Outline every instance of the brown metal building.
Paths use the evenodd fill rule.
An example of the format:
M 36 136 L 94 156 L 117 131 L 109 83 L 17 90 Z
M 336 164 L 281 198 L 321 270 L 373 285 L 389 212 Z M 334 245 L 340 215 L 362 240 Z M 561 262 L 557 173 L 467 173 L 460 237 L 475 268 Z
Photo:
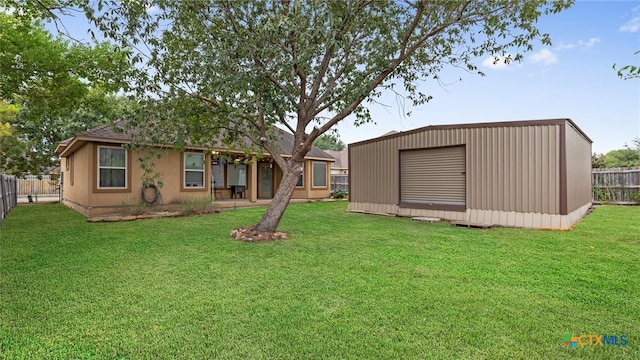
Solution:
M 349 145 L 350 199 L 348 209 L 352 211 L 403 216 L 428 216 L 483 225 L 495 225 L 530 228 L 569 229 L 581 219 L 591 206 L 591 139 L 569 119 L 540 120 L 430 126 L 371 139 Z

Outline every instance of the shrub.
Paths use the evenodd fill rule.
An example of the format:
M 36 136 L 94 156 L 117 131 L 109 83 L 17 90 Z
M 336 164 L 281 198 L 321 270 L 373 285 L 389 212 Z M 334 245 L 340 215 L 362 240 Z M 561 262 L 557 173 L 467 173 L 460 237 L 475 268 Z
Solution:
M 333 191 L 332 197 L 335 199 L 343 199 L 347 197 L 348 193 L 342 190 L 338 190 L 334 192 Z
M 188 198 L 184 200 L 182 205 L 182 209 L 185 214 L 202 214 L 209 213 L 215 209 L 216 207 L 209 196 L 204 196 L 200 197 L 196 197 Z

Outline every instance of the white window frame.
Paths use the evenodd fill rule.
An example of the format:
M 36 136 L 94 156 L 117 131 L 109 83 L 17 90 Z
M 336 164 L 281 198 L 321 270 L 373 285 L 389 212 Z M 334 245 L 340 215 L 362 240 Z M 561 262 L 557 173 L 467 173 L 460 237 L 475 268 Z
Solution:
M 98 145 L 97 148 L 97 156 L 96 161 L 97 167 L 96 180 L 97 184 L 96 188 L 100 190 L 121 190 L 128 189 L 128 151 L 120 146 L 108 146 Z M 100 169 L 107 169 L 124 170 L 124 187 L 101 186 L 100 181 Z M 115 149 L 119 150 L 124 151 L 124 167 L 104 166 L 100 166 L 100 154 L 102 149 Z
M 328 168 L 327 163 L 325 162 L 314 161 L 313 163 L 312 161 L 312 188 L 328 188 L 327 173 L 329 171 Z M 315 166 L 316 164 L 320 164 L 324 165 L 324 185 L 316 185 L 315 182 Z
M 206 166 L 206 157 L 204 153 L 196 152 L 185 152 L 183 155 L 183 188 L 188 189 L 204 189 L 206 186 L 205 172 Z M 187 186 L 187 172 L 202 172 L 202 186 Z M 197 155 L 202 156 L 202 169 L 187 169 L 187 155 Z

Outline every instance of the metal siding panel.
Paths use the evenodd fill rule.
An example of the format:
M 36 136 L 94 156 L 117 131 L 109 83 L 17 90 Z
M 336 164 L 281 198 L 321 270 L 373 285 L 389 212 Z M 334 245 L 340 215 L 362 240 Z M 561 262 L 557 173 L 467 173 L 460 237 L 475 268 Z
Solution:
M 560 150 L 560 125 L 553 126 L 553 154 L 550 155 L 553 159 L 553 166 L 551 166 L 553 181 L 553 207 L 550 212 L 553 214 L 560 214 Z
M 556 177 L 557 159 L 558 125 L 538 125 L 522 127 L 488 128 L 467 129 L 468 177 L 468 206 L 475 209 L 543 213 L 557 213 L 557 201 L 558 187 Z
M 480 197 L 482 186 L 481 182 L 480 169 L 482 165 L 481 160 L 481 155 L 477 147 L 478 144 L 477 139 L 477 129 L 466 129 L 467 135 L 467 149 L 469 162 L 468 166 L 469 170 L 467 177 L 470 189 L 467 195 L 468 199 L 468 207 L 475 209 L 481 208 L 481 204 Z
M 497 165 L 498 156 L 497 151 L 497 145 L 496 141 L 497 133 L 497 128 L 488 128 L 489 132 L 488 145 L 490 150 L 489 173 L 490 178 L 489 179 L 491 186 L 491 192 L 488 194 L 489 206 L 492 209 L 496 209 L 496 198 L 498 191 L 497 180 L 498 182 Z
M 516 177 L 516 202 L 514 207 L 514 211 L 521 212 L 523 205 L 525 194 L 524 187 L 524 172 L 523 153 L 522 148 L 524 144 L 524 128 L 521 127 L 516 129 L 517 130 L 516 139 L 516 159 L 515 159 L 517 167 Z
M 531 190 L 530 186 L 531 180 L 530 176 L 531 176 L 530 166 L 531 162 L 529 156 L 531 154 L 530 127 L 524 127 L 523 130 L 523 139 L 522 158 L 519 160 L 523 162 L 522 172 L 523 187 L 522 190 L 523 200 L 519 207 L 518 211 L 523 212 L 529 212 L 530 207 L 531 209 L 530 202 Z
M 541 147 L 540 151 L 541 163 L 541 176 L 542 180 L 540 197 L 541 201 L 541 213 L 547 213 L 550 207 L 549 200 L 549 189 L 551 181 L 549 178 L 549 162 L 548 158 L 549 152 L 549 136 L 550 128 L 546 126 L 542 128 Z
M 549 176 L 552 182 L 550 185 L 549 194 L 550 209 L 549 213 L 554 214 L 559 214 L 559 174 L 558 170 L 559 162 L 559 151 L 558 153 L 559 145 L 559 126 L 551 126 L 550 141 L 551 140 L 549 158 Z
M 486 155 L 484 149 L 485 142 L 483 139 L 483 129 L 477 129 L 474 131 L 474 141 L 475 145 L 478 164 L 477 172 L 475 175 L 479 185 L 479 188 L 476 194 L 477 198 L 477 203 L 478 209 L 483 209 L 487 207 L 485 197 L 488 191 L 486 187 L 485 179 L 486 179 L 485 173 L 486 169 Z
M 506 133 L 505 152 L 504 166 L 506 170 L 506 184 L 507 190 L 505 196 L 505 209 L 513 209 L 514 185 L 514 175 L 515 163 L 512 162 L 513 156 L 513 128 L 508 128 Z
M 398 204 L 399 200 L 399 187 L 398 180 L 399 176 L 398 171 L 399 168 L 398 159 L 399 154 L 397 146 L 397 139 L 392 139 L 387 141 L 386 142 L 386 150 L 388 158 L 388 163 L 390 164 L 386 171 L 389 185 L 388 190 L 387 197 L 385 203 L 394 205 Z
M 499 157 L 500 159 L 499 146 L 501 142 L 502 142 L 500 138 L 500 128 L 491 128 L 491 134 L 490 145 L 492 149 L 492 161 L 490 162 L 492 167 L 492 176 L 491 180 L 492 184 L 491 201 L 491 209 L 500 209 L 499 199 L 499 195 L 502 189 L 500 186 L 500 178 L 501 180 Z
M 481 145 L 483 157 L 482 176 L 484 188 L 482 192 L 482 200 L 483 208 L 487 209 L 491 209 L 491 205 L 489 201 L 491 194 L 491 184 L 490 173 L 491 157 L 489 153 L 490 149 L 489 128 L 481 129 L 479 141 Z
M 541 184 L 540 159 L 540 150 L 541 146 L 540 141 L 540 127 L 536 126 L 530 127 L 531 139 L 531 147 L 529 150 L 531 157 L 530 171 L 529 175 L 532 180 L 530 183 L 530 194 L 531 198 L 529 211 L 536 213 L 541 213 L 540 189 Z
M 503 164 L 504 154 L 504 146 L 506 138 L 505 139 L 504 132 L 505 128 L 496 128 L 495 135 L 495 148 L 496 158 L 494 162 L 495 166 L 494 172 L 496 176 L 496 182 L 497 184 L 495 188 L 494 199 L 494 209 L 505 209 L 503 201 L 504 197 L 504 192 L 506 191 L 504 181 L 505 173 Z
M 538 137 L 537 142 L 538 148 L 536 152 L 537 160 L 536 164 L 537 170 L 538 183 L 536 188 L 538 201 L 537 206 L 537 213 L 546 213 L 545 201 L 547 185 L 549 181 L 548 174 L 544 169 L 549 165 L 544 160 L 545 149 L 545 145 L 544 145 L 548 127 L 544 126 L 537 126 L 538 130 L 537 133 Z
M 591 202 L 591 144 L 570 124 L 565 125 L 566 141 L 567 163 L 567 209 L 569 213 L 574 211 Z

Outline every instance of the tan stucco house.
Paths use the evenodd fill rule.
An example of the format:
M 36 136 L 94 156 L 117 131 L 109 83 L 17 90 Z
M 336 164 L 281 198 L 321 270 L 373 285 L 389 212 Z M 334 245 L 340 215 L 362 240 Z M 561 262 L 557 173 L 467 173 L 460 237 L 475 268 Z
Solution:
M 132 143 L 132 137 L 126 132 L 115 132 L 111 126 L 101 126 L 85 131 L 60 143 L 55 152 L 61 157 L 62 203 L 89 217 L 98 215 L 121 212 L 124 208 L 143 203 L 143 172 L 138 160 L 145 153 L 137 153 L 125 145 Z M 163 146 L 160 158 L 155 160 L 154 172 L 160 174 L 163 184 L 160 190 L 163 208 L 179 207 L 186 199 L 209 197 L 213 200 L 222 202 L 231 200 L 251 204 L 268 202 L 273 196 L 282 178 L 282 171 L 267 153 L 258 161 L 246 161 L 246 155 L 241 151 L 223 148 L 208 148 L 189 145 L 186 150 L 180 152 L 172 150 L 170 146 Z M 303 173 L 291 199 L 321 199 L 330 197 L 330 165 L 335 159 L 314 146 L 305 158 Z M 281 130 L 280 149 L 290 149 L 294 136 Z M 291 155 L 283 153 L 284 158 Z

